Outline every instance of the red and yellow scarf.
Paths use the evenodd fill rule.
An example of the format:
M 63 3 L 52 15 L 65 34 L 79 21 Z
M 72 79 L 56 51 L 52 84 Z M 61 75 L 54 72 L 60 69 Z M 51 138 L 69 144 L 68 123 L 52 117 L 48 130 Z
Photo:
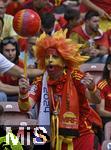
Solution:
M 55 140 L 56 142 L 56 149 L 58 149 L 58 135 L 61 135 L 66 137 L 70 137 L 70 139 L 71 140 L 67 139 L 72 142 L 72 138 L 75 136 L 77 136 L 79 131 L 78 132 L 79 124 L 79 101 L 77 92 L 72 79 L 71 74 L 72 73 L 67 73 L 67 74 L 60 78 L 59 80 L 55 81 L 49 80 L 48 83 L 49 99 L 52 110 L 51 124 L 52 130 L 52 142 L 53 140 L 52 144 L 54 148 L 55 146 Z M 57 88 L 57 86 L 61 87 L 62 85 L 61 94 L 61 98 L 59 97 L 55 102 L 54 95 L 55 93 L 52 91 L 54 90 L 53 87 Z

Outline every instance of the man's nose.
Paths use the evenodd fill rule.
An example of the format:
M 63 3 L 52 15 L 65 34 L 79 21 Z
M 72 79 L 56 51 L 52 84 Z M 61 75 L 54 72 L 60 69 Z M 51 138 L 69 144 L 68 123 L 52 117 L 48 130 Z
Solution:
M 13 52 L 11 51 L 9 51 L 9 55 L 12 55 Z
M 50 64 L 52 61 L 52 55 L 50 55 L 49 60 Z

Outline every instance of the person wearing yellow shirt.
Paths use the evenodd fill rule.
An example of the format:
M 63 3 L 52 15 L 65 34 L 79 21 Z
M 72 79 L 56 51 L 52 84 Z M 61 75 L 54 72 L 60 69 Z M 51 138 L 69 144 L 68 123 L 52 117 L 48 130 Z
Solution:
M 0 17 L 3 18 L 3 23 L 4 21 L 3 25 L 2 32 L 0 36 L 2 40 L 4 37 L 11 36 L 15 36 L 13 37 L 17 36 L 17 33 L 14 31 L 13 26 L 13 16 L 9 15 L 5 13 L 6 9 L 6 6 L 4 2 L 2 1 L 0 1 Z

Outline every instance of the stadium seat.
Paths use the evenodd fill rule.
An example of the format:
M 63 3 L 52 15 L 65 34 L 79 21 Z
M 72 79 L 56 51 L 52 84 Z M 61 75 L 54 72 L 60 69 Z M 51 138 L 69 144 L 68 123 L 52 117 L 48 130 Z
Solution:
M 104 142 L 103 140 L 102 146 L 102 150 L 111 150 L 111 140 L 105 140 Z
M 19 126 L 31 126 L 32 127 L 37 126 L 37 120 L 33 119 L 14 119 L 13 123 L 12 120 L 8 120 L 10 119 L 4 121 L 4 126 L 10 126 L 14 127 Z
M 87 63 L 85 63 L 81 65 L 80 68 L 81 71 L 87 73 L 87 72 L 94 76 L 95 83 L 97 83 L 102 77 L 104 66 L 104 64 L 100 63 L 89 63 L 91 64 Z
M 106 123 L 104 128 L 105 140 L 111 140 L 111 121 L 110 121 Z
M 33 148 L 33 132 L 34 130 L 37 126 L 37 119 L 31 119 L 29 111 L 28 113 L 24 113 L 20 112 L 18 105 L 18 102 L 0 102 L 0 137 L 5 136 L 8 131 L 12 131 L 12 133 L 19 137 L 20 143 L 22 138 L 22 141 L 24 142 L 23 147 L 24 150 L 26 149 L 28 150 L 28 149 L 32 150 Z M 32 144 L 28 145 L 27 145 L 27 142 Z M 22 137 L 22 135 L 23 136 L 23 140 Z M 28 135 L 28 139 L 27 137 Z
M 20 112 L 18 105 L 18 102 L 0 102 L 0 106 L 4 107 L 3 108 L 3 112 L 1 112 L 0 119 L 0 125 L 21 125 L 19 124 L 23 125 L 21 124 L 27 125 L 25 124 L 30 124 L 32 125 L 33 123 L 36 124 L 36 120 L 32 119 L 31 118 L 31 116 L 29 112 L 25 113 Z M 32 123 L 31 121 L 32 120 Z

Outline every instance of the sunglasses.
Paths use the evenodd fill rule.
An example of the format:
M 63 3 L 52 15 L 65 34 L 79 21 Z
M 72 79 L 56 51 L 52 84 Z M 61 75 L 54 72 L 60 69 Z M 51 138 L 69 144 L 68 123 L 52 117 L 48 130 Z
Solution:
M 14 39 L 5 39 L 0 42 L 5 45 L 9 43 L 14 44 L 18 42 Z

